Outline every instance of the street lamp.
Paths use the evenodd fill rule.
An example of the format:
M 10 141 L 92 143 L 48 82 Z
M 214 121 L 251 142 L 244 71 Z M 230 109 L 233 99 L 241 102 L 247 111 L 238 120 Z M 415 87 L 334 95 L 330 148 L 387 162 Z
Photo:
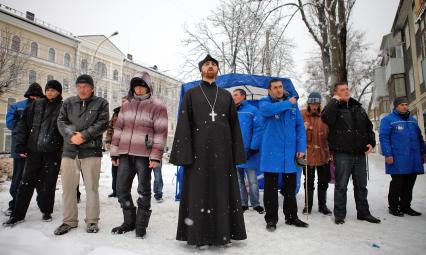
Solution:
M 92 63 L 92 74 L 94 73 L 95 61 L 97 53 L 101 45 L 106 41 L 112 37 L 118 35 L 119 33 L 120 32 L 116 31 L 115 32 L 111 34 L 111 35 L 107 37 L 99 43 L 97 47 L 93 56 Z

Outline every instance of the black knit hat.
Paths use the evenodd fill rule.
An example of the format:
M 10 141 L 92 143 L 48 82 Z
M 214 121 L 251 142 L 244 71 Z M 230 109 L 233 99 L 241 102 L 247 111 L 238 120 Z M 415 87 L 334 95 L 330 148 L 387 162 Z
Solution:
M 41 87 L 38 83 L 35 82 L 31 84 L 24 95 L 24 97 L 29 98 L 31 96 L 45 97 L 44 96 L 43 91 Z
M 51 80 L 47 82 L 45 87 L 45 91 L 50 88 L 53 89 L 57 90 L 61 95 L 62 93 L 62 86 L 60 82 L 56 80 Z
M 80 83 L 85 83 L 89 84 L 93 89 L 94 87 L 94 83 L 93 79 L 90 75 L 86 74 L 83 74 L 79 76 L 76 81 L 76 85 Z
M 404 97 L 399 97 L 395 98 L 393 104 L 395 109 L 399 104 L 406 103 L 408 104 L 408 98 L 403 96 Z
M 198 63 L 199 69 L 201 73 L 201 69 L 202 65 L 208 61 L 212 61 L 213 62 L 219 67 L 219 64 L 217 60 L 213 58 L 210 54 L 206 54 L 208 55 L 202 60 Z

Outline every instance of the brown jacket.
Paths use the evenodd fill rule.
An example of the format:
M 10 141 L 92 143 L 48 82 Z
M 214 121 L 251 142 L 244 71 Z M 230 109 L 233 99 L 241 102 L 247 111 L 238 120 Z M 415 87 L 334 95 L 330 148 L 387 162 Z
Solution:
M 113 114 L 109 122 L 106 135 L 105 143 L 107 144 L 111 144 L 114 131 L 114 127 L 115 123 L 118 118 L 118 115 L 121 107 L 118 107 L 114 109 Z
M 327 138 L 328 138 L 328 127 L 321 119 L 319 115 L 315 116 L 313 115 L 306 109 L 302 111 L 302 116 L 304 120 L 306 132 L 307 152 L 307 161 L 309 166 L 321 166 L 327 164 L 330 158 L 330 156 Z

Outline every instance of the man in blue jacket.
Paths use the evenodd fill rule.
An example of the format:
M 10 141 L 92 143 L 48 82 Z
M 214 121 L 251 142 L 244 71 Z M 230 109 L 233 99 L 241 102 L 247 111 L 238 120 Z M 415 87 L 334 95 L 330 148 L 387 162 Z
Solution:
M 269 95 L 261 99 L 259 103 L 259 109 L 265 119 L 264 132 L 261 148 L 261 160 L 260 169 L 264 174 L 264 204 L 266 212 L 265 218 L 267 231 L 275 231 L 278 220 L 278 179 L 280 174 L 282 174 L 283 182 L 281 193 L 284 195 L 283 208 L 286 224 L 301 227 L 308 227 L 308 224 L 300 220 L 297 215 L 296 187 L 297 181 L 297 168 L 295 162 L 295 158 L 303 158 L 306 148 L 306 136 L 303 119 L 297 105 L 297 99 L 289 95 L 284 89 L 281 80 L 272 79 L 269 84 L 268 91 Z
M 233 100 L 236 106 L 241 130 L 244 145 L 244 149 L 247 161 L 246 164 L 237 165 L 238 173 L 238 177 L 243 211 L 247 211 L 249 209 L 248 204 L 248 196 L 246 188 L 244 175 L 246 174 L 249 186 L 250 201 L 252 208 L 260 214 L 264 214 L 264 209 L 259 202 L 259 189 L 256 171 L 259 166 L 259 148 L 262 136 L 263 118 L 257 108 L 245 101 L 246 99 L 246 91 L 242 89 L 237 89 L 233 91 Z
M 16 138 L 17 131 L 19 122 L 21 120 L 24 110 L 30 103 L 39 98 L 44 96 L 43 91 L 41 87 L 38 83 L 32 83 L 24 95 L 27 98 L 23 100 L 10 105 L 7 112 L 6 119 L 6 125 L 8 129 L 12 131 L 11 156 L 13 159 L 13 173 L 12 180 L 9 191 L 13 199 L 9 202 L 9 206 L 5 213 L 6 216 L 10 216 L 15 204 L 18 187 L 21 180 L 25 164 L 25 158 L 20 156 L 19 154 L 15 152 Z
M 413 188 L 418 174 L 424 174 L 423 164 L 426 158 L 426 147 L 417 122 L 408 110 L 408 99 L 405 97 L 399 97 L 394 100 L 394 110 L 382 119 L 380 126 L 380 140 L 382 153 L 385 157 L 386 167 L 386 174 L 390 174 L 392 178 L 389 188 L 388 200 L 389 206 L 389 213 L 395 216 L 402 216 L 405 214 L 412 216 L 419 216 L 422 214 L 416 211 L 411 208 L 412 194 Z

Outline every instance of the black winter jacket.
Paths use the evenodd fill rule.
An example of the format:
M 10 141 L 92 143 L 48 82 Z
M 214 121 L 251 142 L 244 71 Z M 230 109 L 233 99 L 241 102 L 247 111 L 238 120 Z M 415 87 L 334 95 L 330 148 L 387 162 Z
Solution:
M 63 140 L 62 136 L 59 132 L 57 125 L 57 120 L 62 104 L 62 97 L 59 96 L 51 101 L 45 98 L 37 99 L 25 108 L 22 119 L 19 123 L 17 131 L 15 152 L 22 154 L 25 153 L 37 152 L 41 153 L 48 152 L 62 152 Z
M 329 134 L 328 139 L 329 147 L 331 152 L 338 152 L 362 154 L 367 151 L 367 147 L 368 143 L 374 147 L 376 144 L 374 131 L 373 130 L 373 126 L 366 112 L 360 103 L 351 97 L 348 102 L 340 102 L 335 99 L 331 99 L 329 103 L 325 107 L 321 115 L 323 122 L 327 124 L 329 128 Z
M 93 96 L 86 100 L 82 100 L 77 96 L 67 98 L 64 102 L 58 118 L 58 127 L 60 132 L 64 138 L 64 142 L 63 157 L 74 158 L 77 156 L 80 158 L 95 157 L 102 157 L 102 134 L 106 131 L 109 119 L 109 104 L 104 98 Z M 79 145 L 71 144 L 70 139 L 75 132 L 81 132 L 85 141 L 83 144 Z

